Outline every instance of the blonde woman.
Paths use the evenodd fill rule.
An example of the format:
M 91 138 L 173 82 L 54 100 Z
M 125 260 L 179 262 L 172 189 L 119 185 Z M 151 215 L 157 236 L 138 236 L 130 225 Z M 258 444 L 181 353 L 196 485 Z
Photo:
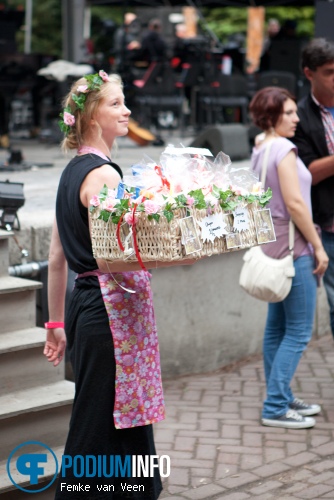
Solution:
M 73 465 L 62 469 L 55 499 L 73 498 L 73 492 L 61 486 L 62 482 L 73 486 L 82 482 L 74 466 L 74 456 L 101 458 L 101 464 L 91 478 L 84 472 L 84 483 L 89 489 L 88 499 L 123 499 L 156 500 L 162 489 L 159 468 L 153 467 L 152 477 L 132 477 L 131 469 L 132 457 L 156 455 L 152 424 L 164 419 L 165 413 L 160 368 L 159 348 L 148 272 L 141 269 L 138 263 L 107 263 L 93 258 L 88 213 L 90 201 L 105 184 L 110 188 L 116 188 L 123 175 L 120 167 L 111 160 L 110 152 L 116 138 L 127 135 L 130 111 L 125 105 L 121 79 L 116 75 L 108 75 L 101 70 L 97 75 L 88 75 L 74 83 L 65 101 L 65 107 L 60 124 L 65 136 L 63 145 L 66 150 L 75 150 L 76 154 L 63 171 L 59 184 L 56 203 L 56 216 L 53 228 L 50 252 L 48 288 L 49 318 L 44 354 L 56 367 L 64 357 L 66 342 L 74 373 L 76 391 L 69 431 L 64 454 L 73 458 Z M 67 265 L 78 275 L 65 314 L 64 309 L 67 278 Z M 108 492 L 97 487 L 102 484 L 110 485 Z M 147 267 L 160 267 L 162 263 L 147 263 Z M 128 293 L 127 288 L 137 293 Z

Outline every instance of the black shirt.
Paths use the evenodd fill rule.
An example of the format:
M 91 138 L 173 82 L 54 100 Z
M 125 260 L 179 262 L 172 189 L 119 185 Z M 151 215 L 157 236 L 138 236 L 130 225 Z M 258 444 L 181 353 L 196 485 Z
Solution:
M 63 247 L 64 253 L 70 269 L 77 273 L 81 273 L 97 269 L 97 263 L 93 256 L 89 229 L 88 214 L 88 209 L 81 204 L 80 195 L 80 188 L 86 176 L 94 169 L 108 163 L 105 159 L 93 154 L 86 154 L 88 155 L 77 156 L 72 159 L 63 172 L 59 183 L 56 201 L 56 217 L 60 239 Z M 123 177 L 122 172 L 119 166 L 110 160 L 110 166 L 118 172 L 121 178 Z

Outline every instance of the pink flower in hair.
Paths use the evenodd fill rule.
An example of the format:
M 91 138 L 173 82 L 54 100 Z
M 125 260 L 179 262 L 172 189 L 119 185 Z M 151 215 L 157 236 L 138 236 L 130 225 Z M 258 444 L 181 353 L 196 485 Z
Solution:
M 100 200 L 98 196 L 96 195 L 95 195 L 91 198 L 90 202 L 90 206 L 91 205 L 95 207 L 98 207 L 100 204 Z
M 108 74 L 105 71 L 101 70 L 99 72 L 99 76 L 101 77 L 104 82 L 106 82 L 110 81 Z
M 77 89 L 77 91 L 81 93 L 85 93 L 88 92 L 89 88 L 88 90 L 88 85 L 79 85 Z
M 69 126 L 73 126 L 75 123 L 75 118 L 72 114 L 65 111 L 64 114 L 63 119 L 65 124 Z
M 138 217 L 136 215 L 134 216 L 133 212 L 129 212 L 124 215 L 124 221 L 128 223 L 129 225 L 133 225 L 134 224 L 138 221 Z

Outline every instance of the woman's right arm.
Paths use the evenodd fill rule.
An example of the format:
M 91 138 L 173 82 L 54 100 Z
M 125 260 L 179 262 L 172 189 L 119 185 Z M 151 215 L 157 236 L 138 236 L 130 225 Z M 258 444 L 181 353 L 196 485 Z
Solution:
M 291 150 L 281 161 L 278 166 L 278 175 L 282 196 L 288 211 L 292 219 L 306 240 L 313 246 L 316 260 L 316 267 L 313 273 L 322 275 L 326 271 L 328 264 L 328 257 L 324 249 L 320 238 L 316 230 L 310 213 L 308 207 L 302 197 L 297 171 L 296 154 Z
M 59 236 L 56 218 L 53 225 L 50 248 L 48 271 L 48 298 L 49 322 L 64 322 L 65 297 L 67 285 L 67 265 L 61 242 Z M 48 329 L 44 351 L 44 355 L 47 357 L 48 361 L 52 362 L 56 367 L 64 357 L 66 344 L 66 338 L 64 328 L 55 328 L 53 329 Z

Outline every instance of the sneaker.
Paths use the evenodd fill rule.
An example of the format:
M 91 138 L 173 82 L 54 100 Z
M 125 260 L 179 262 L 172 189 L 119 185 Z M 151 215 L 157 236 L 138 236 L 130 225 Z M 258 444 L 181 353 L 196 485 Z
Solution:
M 316 404 L 312 404 L 308 405 L 302 400 L 298 398 L 295 398 L 291 404 L 289 405 L 290 409 L 297 411 L 300 415 L 305 416 L 311 416 L 320 413 L 321 409 L 320 405 Z
M 280 417 L 272 419 L 264 418 L 261 419 L 261 423 L 266 426 L 287 428 L 294 429 L 301 429 L 313 427 L 316 423 L 314 418 L 310 417 L 305 417 L 301 415 L 296 411 L 289 409 L 286 414 Z

